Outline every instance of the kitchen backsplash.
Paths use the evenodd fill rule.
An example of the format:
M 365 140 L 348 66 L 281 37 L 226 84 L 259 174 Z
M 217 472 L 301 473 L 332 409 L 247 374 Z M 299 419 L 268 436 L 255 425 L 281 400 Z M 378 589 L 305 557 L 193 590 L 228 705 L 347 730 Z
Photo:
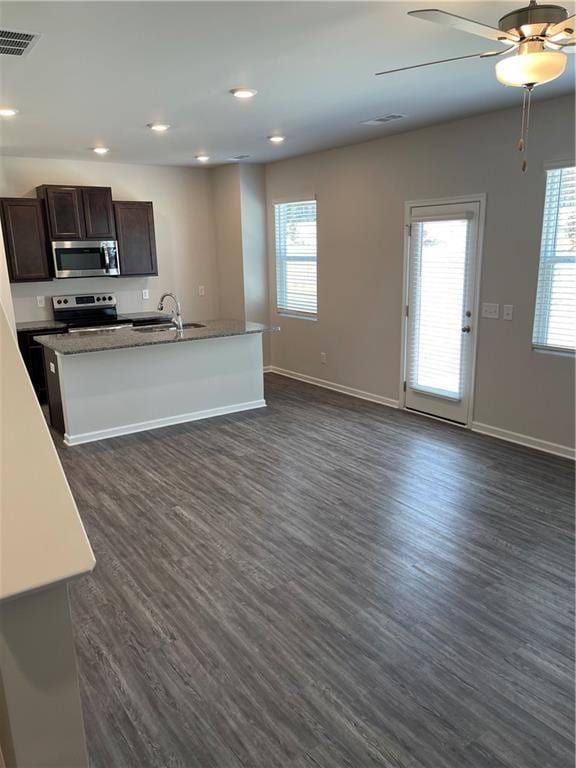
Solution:
M 119 313 L 155 310 L 163 290 L 154 286 L 157 281 L 146 278 L 130 280 L 130 286 L 126 285 L 127 280 L 115 280 L 111 278 L 89 278 L 91 279 L 65 280 L 38 283 L 27 283 L 13 284 L 11 288 L 16 322 L 51 319 L 53 315 L 51 298 L 55 295 L 82 294 L 112 292 L 116 296 Z M 44 297 L 44 307 L 38 306 L 37 296 Z M 142 293 L 145 288 L 149 291 L 149 299 L 144 299 Z

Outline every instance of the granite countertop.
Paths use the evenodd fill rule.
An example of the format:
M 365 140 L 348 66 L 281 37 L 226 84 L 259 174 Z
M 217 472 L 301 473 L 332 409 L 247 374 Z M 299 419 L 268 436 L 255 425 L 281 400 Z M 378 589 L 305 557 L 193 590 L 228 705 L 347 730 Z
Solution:
M 19 322 L 16 323 L 16 331 L 36 331 L 51 330 L 58 331 L 67 329 L 67 324 L 52 319 L 47 320 L 42 320 Z
M 36 341 L 59 354 L 68 355 L 119 349 L 140 347 L 171 343 L 180 343 L 215 338 L 266 332 L 279 329 L 278 328 L 257 323 L 234 320 L 203 321 L 203 328 L 185 328 L 181 334 L 176 330 L 155 330 L 151 332 L 144 332 L 129 328 L 91 332 L 66 333 L 35 337 Z

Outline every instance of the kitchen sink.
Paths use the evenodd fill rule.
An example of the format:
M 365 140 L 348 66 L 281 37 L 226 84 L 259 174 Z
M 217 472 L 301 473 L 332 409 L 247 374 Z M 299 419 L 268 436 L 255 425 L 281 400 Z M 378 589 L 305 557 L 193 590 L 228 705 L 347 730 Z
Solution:
M 155 324 L 157 325 L 148 326 L 134 327 L 133 330 L 142 333 L 155 333 L 178 330 L 174 324 Z M 202 328 L 206 327 L 205 324 L 191 322 L 193 323 L 183 323 L 183 329 L 185 330 L 189 328 Z
M 155 324 L 157 325 L 148 326 L 134 327 L 133 330 L 140 333 L 154 333 L 166 331 L 175 330 L 176 326 L 169 324 Z

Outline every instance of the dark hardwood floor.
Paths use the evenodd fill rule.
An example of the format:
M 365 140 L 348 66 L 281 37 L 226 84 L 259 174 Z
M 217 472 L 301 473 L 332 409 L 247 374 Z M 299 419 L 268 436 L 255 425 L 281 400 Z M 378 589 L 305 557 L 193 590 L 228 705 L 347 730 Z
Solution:
M 71 586 L 89 750 L 93 768 L 364 768 L 573 768 L 573 466 L 572 462 L 276 376 L 267 375 L 267 409 L 59 450 L 97 557 L 96 571 Z

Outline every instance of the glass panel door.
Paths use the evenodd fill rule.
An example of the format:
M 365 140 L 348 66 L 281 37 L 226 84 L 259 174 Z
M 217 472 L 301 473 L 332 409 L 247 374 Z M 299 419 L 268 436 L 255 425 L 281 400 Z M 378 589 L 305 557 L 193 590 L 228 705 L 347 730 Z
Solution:
M 406 341 L 406 384 L 405 407 L 463 423 L 467 422 L 472 383 L 471 379 L 475 331 L 473 320 L 479 209 L 478 202 L 462 206 L 446 205 L 415 207 L 411 210 Z

